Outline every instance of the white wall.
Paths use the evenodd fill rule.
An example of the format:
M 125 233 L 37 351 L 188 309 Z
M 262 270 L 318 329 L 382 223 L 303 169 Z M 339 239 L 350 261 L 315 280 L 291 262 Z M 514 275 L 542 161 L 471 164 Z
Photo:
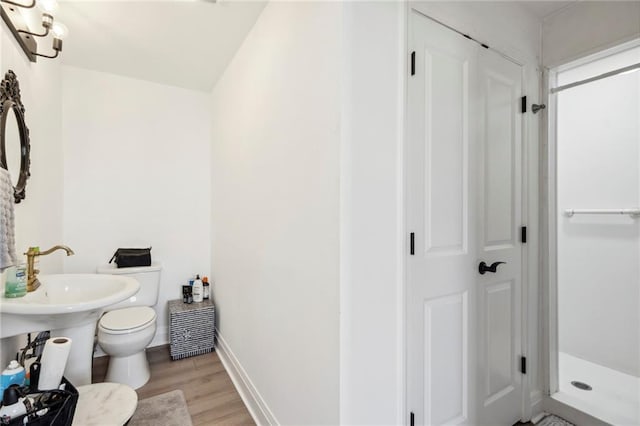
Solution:
M 575 3 L 563 10 L 546 18 L 543 25 L 543 64 L 548 67 L 554 67 L 640 36 L 640 1 L 582 1 Z
M 557 140 L 558 276 L 559 350 L 575 356 L 629 374 L 640 376 L 640 225 L 638 220 L 625 216 L 586 215 L 569 218 L 561 213 L 567 208 L 631 208 L 640 206 L 640 71 L 606 79 L 560 92 L 558 96 Z M 582 67 L 592 70 L 587 74 L 596 75 L 606 71 L 592 64 Z M 639 48 L 633 56 L 638 59 Z
M 344 6 L 344 41 L 342 77 L 343 117 L 341 156 L 341 229 L 340 356 L 340 424 L 398 424 L 406 419 L 402 412 L 403 371 L 401 307 L 402 301 L 402 198 L 402 122 L 404 56 L 404 5 L 399 2 L 346 2 Z
M 62 73 L 62 126 L 64 158 L 64 236 L 61 240 L 75 251 L 75 256 L 65 258 L 65 273 L 94 272 L 98 265 L 107 263 L 117 247 L 152 247 L 152 258 L 163 263 L 160 300 L 156 308 L 158 315 L 158 332 L 152 345 L 166 343 L 166 300 L 181 298 L 181 287 L 195 273 L 210 275 L 210 167 L 209 98 L 207 94 L 64 65 Z
M 6 25 L 2 22 L 1 27 L 2 35 L 0 43 L 1 55 L 0 69 L 3 77 L 8 70 L 13 70 L 16 74 L 20 85 L 22 101 L 25 107 L 25 119 L 30 132 L 31 152 L 31 177 L 27 182 L 25 200 L 15 206 L 16 224 L 16 244 L 20 257 L 29 246 L 38 245 L 43 247 L 60 243 L 62 235 L 62 207 L 63 165 L 60 124 L 61 120 L 60 62 L 39 58 L 37 63 L 30 63 Z M 55 256 L 41 258 L 41 270 L 49 272 L 59 272 L 62 268 L 62 258 Z
M 213 289 L 219 317 L 219 339 L 227 356 L 235 361 L 251 383 L 251 390 L 269 412 L 267 420 L 287 425 L 318 424 L 339 424 L 339 233 L 340 53 L 341 5 L 337 3 L 303 3 L 269 2 L 214 90 L 212 98 L 212 157 Z
M 31 151 L 31 177 L 27 183 L 25 200 L 15 206 L 16 226 L 16 247 L 20 258 L 29 246 L 36 245 L 43 247 L 59 244 L 62 240 L 62 215 L 63 167 L 60 122 L 61 123 L 60 62 L 55 60 L 39 59 L 37 63 L 29 62 L 5 23 L 0 22 L 0 77 L 4 79 L 4 74 L 10 69 L 16 73 L 20 85 L 22 101 L 25 107 L 25 120 L 30 131 Z M 42 258 L 40 265 L 42 271 L 52 273 L 61 272 L 63 263 L 61 256 L 53 255 Z M 0 365 L 4 367 L 9 359 L 15 355 L 13 344 L 3 340 L 0 352 Z

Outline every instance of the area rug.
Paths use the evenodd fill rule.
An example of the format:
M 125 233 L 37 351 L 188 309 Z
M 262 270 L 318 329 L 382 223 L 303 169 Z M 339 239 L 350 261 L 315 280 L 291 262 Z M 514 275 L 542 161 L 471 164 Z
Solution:
M 135 412 L 128 424 L 130 426 L 193 426 L 192 422 L 182 390 L 176 390 L 165 393 L 141 400 L 139 402 Z
M 548 415 L 538 423 L 537 422 L 536 426 L 576 426 L 571 423 L 557 416 L 553 415 Z

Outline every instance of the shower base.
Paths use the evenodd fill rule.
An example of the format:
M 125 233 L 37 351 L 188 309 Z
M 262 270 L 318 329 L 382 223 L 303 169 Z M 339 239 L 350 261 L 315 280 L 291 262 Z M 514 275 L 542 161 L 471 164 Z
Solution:
M 559 352 L 559 391 L 551 397 L 608 423 L 619 425 L 640 425 L 640 378 L 592 363 L 562 352 Z M 593 390 L 582 390 L 570 382 L 579 382 L 589 385 Z

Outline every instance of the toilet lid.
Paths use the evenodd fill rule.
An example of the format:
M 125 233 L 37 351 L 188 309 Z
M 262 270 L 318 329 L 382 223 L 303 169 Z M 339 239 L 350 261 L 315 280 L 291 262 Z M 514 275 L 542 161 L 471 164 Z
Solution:
M 155 311 L 149 307 L 132 307 L 130 308 L 119 309 L 106 313 L 100 320 L 100 325 L 107 330 L 120 331 L 141 327 L 153 321 L 156 317 Z

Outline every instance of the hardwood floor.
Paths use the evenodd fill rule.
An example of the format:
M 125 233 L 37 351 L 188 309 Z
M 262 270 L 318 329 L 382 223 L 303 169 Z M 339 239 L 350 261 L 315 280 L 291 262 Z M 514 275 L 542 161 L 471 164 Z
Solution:
M 216 353 L 207 354 L 175 361 L 171 361 L 168 346 L 159 346 L 147 350 L 151 373 L 151 379 L 146 385 L 137 390 L 139 399 L 143 399 L 177 389 L 183 391 L 194 426 L 215 425 L 256 425 L 240 397 Z M 94 358 L 93 365 L 93 382 L 103 382 L 106 373 L 108 357 Z M 519 423 L 513 426 L 530 426 L 532 423 Z
M 175 361 L 171 361 L 168 346 L 159 346 L 147 350 L 151 373 L 151 379 L 146 385 L 137 390 L 139 399 L 143 399 L 177 389 L 183 391 L 194 426 L 207 425 L 256 425 L 250 415 L 216 353 L 207 354 Z M 104 382 L 109 357 L 94 358 L 93 365 L 93 382 Z

